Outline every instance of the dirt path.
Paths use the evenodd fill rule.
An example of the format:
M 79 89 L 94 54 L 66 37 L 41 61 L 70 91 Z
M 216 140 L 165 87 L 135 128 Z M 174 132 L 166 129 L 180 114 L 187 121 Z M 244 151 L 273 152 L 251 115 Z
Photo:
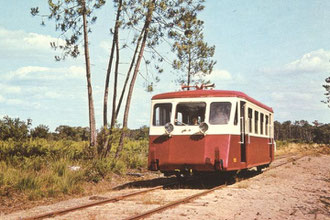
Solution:
M 264 173 L 255 177 L 233 185 L 198 199 L 193 202 L 165 212 L 153 216 L 149 219 L 174 219 L 178 218 L 183 219 L 330 219 L 330 156 L 321 156 L 317 157 L 305 157 L 299 160 Z
M 330 219 L 330 155 L 322 155 L 320 156 L 307 156 L 297 161 L 293 161 L 288 164 L 269 171 L 244 181 L 214 192 L 188 203 L 152 216 L 148 219 L 264 219 Z M 55 219 L 121 219 L 156 207 L 167 202 L 202 191 L 201 189 L 172 189 L 170 190 L 162 190 L 149 194 L 102 206 L 89 208 L 82 211 L 70 213 L 65 215 L 55 217 Z M 0 219 L 17 219 L 35 214 L 74 205 L 88 201 L 88 197 L 60 202 L 49 206 L 40 206 L 29 210 L 17 212 L 5 216 L 0 214 Z M 109 197 L 121 192 L 116 191 L 99 196 Z M 273 165 L 280 163 L 288 159 L 277 160 Z

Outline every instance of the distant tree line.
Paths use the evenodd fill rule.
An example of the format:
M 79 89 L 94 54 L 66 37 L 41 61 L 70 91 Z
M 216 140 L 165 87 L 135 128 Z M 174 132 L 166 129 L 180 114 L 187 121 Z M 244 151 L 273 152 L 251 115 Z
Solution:
M 89 139 L 90 131 L 88 127 L 73 127 L 65 125 L 61 125 L 56 128 L 54 132 L 50 132 L 48 126 L 44 125 L 39 125 L 34 128 L 31 128 L 32 124 L 32 120 L 23 121 L 18 118 L 11 118 L 8 116 L 4 116 L 0 121 L 0 140 L 7 140 L 11 139 L 15 141 L 22 141 L 31 138 L 42 138 L 50 140 L 59 140 L 88 141 Z M 311 143 L 330 144 L 330 124 L 325 124 L 315 121 L 311 124 L 304 120 L 292 122 L 290 121 L 281 122 L 275 121 L 274 126 L 274 136 L 276 140 L 291 142 Z M 128 129 L 126 137 L 132 140 L 142 140 L 148 138 L 149 129 L 147 126 L 143 126 L 138 129 Z M 102 131 L 99 132 L 99 136 L 100 134 Z
M 39 125 L 35 128 L 31 128 L 32 124 L 32 120 L 28 119 L 27 121 L 23 121 L 18 118 L 11 118 L 8 116 L 4 116 L 3 119 L 0 119 L 0 140 L 4 140 L 3 141 L 11 139 L 15 141 L 23 141 L 29 138 L 41 138 L 53 140 L 65 139 L 69 140 L 80 141 L 87 141 L 89 137 L 89 128 L 85 127 L 72 127 L 64 125 L 58 126 L 55 130 L 55 132 L 50 132 L 48 126 L 44 125 Z
M 0 119 L 0 140 L 5 141 L 11 139 L 15 141 L 23 141 L 29 138 L 42 138 L 50 140 L 60 140 L 85 141 L 89 140 L 90 131 L 88 127 L 73 127 L 65 125 L 61 125 L 56 128 L 55 132 L 51 132 L 48 126 L 41 124 L 32 129 L 32 120 L 28 119 L 27 121 L 20 120 L 19 118 L 11 118 L 8 116 L 4 116 L 3 119 Z M 149 128 L 144 126 L 139 129 L 129 129 L 127 137 L 134 140 L 140 140 L 148 138 Z
M 309 143 L 330 144 L 330 124 L 323 124 L 315 121 L 311 124 L 304 120 L 294 122 L 288 121 L 281 123 L 277 121 L 274 122 L 274 136 L 276 140 L 292 142 Z
M 15 141 L 23 141 L 29 138 L 42 138 L 50 140 L 60 140 L 85 141 L 89 141 L 89 132 L 90 132 L 88 127 L 73 127 L 65 125 L 61 125 L 56 128 L 54 132 L 50 132 L 48 126 L 42 124 L 32 129 L 32 122 L 31 118 L 26 121 L 21 120 L 18 118 L 11 118 L 8 116 L 4 116 L 3 119 L 0 119 L 0 140 L 5 141 L 11 139 Z M 129 129 L 127 137 L 133 140 L 140 140 L 148 138 L 149 128 L 144 126 L 139 129 Z

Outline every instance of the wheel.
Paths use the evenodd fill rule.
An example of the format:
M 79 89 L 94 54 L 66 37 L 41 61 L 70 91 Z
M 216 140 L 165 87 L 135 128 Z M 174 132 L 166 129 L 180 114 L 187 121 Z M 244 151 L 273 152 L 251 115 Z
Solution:
M 261 166 L 257 166 L 257 172 L 261 173 L 262 172 L 262 168 L 264 167 Z

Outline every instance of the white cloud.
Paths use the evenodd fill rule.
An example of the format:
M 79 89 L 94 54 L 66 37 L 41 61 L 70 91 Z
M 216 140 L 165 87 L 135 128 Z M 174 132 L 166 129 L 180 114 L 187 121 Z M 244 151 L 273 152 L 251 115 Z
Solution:
M 109 52 L 111 48 L 112 44 L 112 41 L 108 40 L 109 41 L 101 41 L 99 44 L 99 45 L 105 52 Z
M 271 94 L 271 98 L 275 101 L 281 103 L 281 102 L 286 105 L 297 103 L 300 105 L 303 103 L 311 103 L 311 102 L 313 99 L 313 94 L 305 92 L 305 93 L 297 91 L 284 91 L 280 92 L 274 92 Z
M 21 87 L 17 86 L 13 86 L 0 83 L 0 90 L 2 94 L 16 94 L 21 92 Z
M 212 70 L 211 74 L 205 76 L 205 79 L 208 80 L 214 81 L 221 80 L 231 80 L 232 78 L 231 74 L 226 70 L 221 70 L 217 69 L 213 71 Z
M 301 58 L 296 60 L 277 68 L 265 68 L 261 69 L 262 72 L 267 73 L 275 73 L 294 74 L 315 73 L 326 72 L 330 70 L 330 51 L 327 51 L 323 49 L 320 49 L 303 55 Z
M 62 69 L 59 70 L 64 71 L 65 71 L 67 77 L 76 78 L 84 77 L 85 73 L 85 68 L 84 68 L 80 66 L 71 66 L 67 69 L 60 68 Z
M 58 93 L 53 91 L 49 91 L 45 93 L 44 96 L 48 98 L 57 99 L 55 98 L 59 98 L 62 96 Z
M 4 97 L 0 95 L 0 103 L 1 103 L 5 102 L 5 98 Z
M 13 106 L 20 105 L 18 106 L 25 105 L 28 103 L 23 100 L 19 99 L 14 98 L 16 99 L 8 99 L 6 100 L 6 104 L 11 105 L 15 105 Z
M 35 33 L 28 33 L 24 31 L 20 30 L 9 30 L 2 27 L 0 27 L 0 46 L 2 50 L 13 51 L 17 50 L 24 51 L 28 50 L 31 51 L 30 55 L 33 54 L 33 51 L 38 51 L 42 50 L 47 51 L 51 50 L 50 43 L 51 42 L 55 42 L 63 45 L 64 41 L 60 39 L 52 37 L 49 35 L 43 35 Z
M 18 70 L 12 71 L 4 75 L 4 79 L 10 80 L 11 79 L 27 79 L 31 77 L 31 74 L 34 74 L 44 72 L 48 70 L 49 70 L 49 68 L 37 66 L 26 66 L 16 69 Z
M 4 74 L 2 78 L 5 80 L 59 80 L 71 78 L 80 78 L 84 77 L 85 71 L 83 67 L 78 66 L 74 66 L 59 68 L 53 68 L 38 66 L 26 66 L 17 69 L 6 74 Z

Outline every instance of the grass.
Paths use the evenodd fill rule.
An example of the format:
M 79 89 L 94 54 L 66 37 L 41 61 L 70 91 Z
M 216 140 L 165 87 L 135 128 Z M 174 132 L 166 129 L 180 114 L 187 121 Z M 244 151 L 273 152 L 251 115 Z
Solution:
M 18 197 L 23 198 L 27 201 L 32 200 L 38 200 L 46 198 L 55 198 L 67 195 L 81 195 L 93 185 L 103 182 L 111 183 L 113 174 L 122 175 L 126 173 L 128 169 L 146 169 L 147 159 L 148 140 L 142 140 L 135 141 L 127 140 L 123 150 L 121 158 L 114 160 L 112 154 L 116 151 L 115 146 L 108 158 L 97 158 L 89 159 L 90 150 L 87 143 L 82 141 L 78 142 L 72 141 L 53 141 L 40 139 L 21 142 L 7 141 L 0 141 L 0 200 L 11 199 L 15 200 Z
M 112 177 L 116 176 L 115 180 L 126 178 L 123 174 L 132 169 L 139 171 L 145 169 L 147 165 L 148 145 L 148 139 L 138 140 L 126 140 L 122 154 L 119 159 L 114 160 L 113 156 L 116 150 L 116 144 L 112 148 L 109 157 L 105 158 L 94 158 L 90 159 L 90 149 L 87 142 L 79 141 L 80 142 L 64 140 L 57 141 L 41 139 L 35 139 L 22 142 L 8 141 L 0 141 L 0 214 L 4 207 L 15 206 L 19 206 L 18 200 L 25 204 L 29 201 L 42 200 L 48 200 L 69 196 L 76 196 L 83 195 L 90 190 L 97 191 L 101 189 L 108 190 L 110 184 L 114 181 Z M 330 154 L 330 147 L 325 145 L 288 143 L 288 144 L 278 142 L 277 155 L 300 152 L 306 154 L 312 152 L 315 154 Z M 153 204 L 158 203 L 154 199 L 145 197 L 143 202 Z M 244 188 L 248 188 L 248 185 L 243 183 L 237 187 Z M 75 167 L 78 169 L 71 169 Z
M 311 154 L 314 155 L 323 155 L 321 154 L 329 155 L 330 153 L 330 146 L 328 145 L 316 144 L 296 143 L 289 143 L 278 141 L 277 142 L 277 147 L 276 156 L 278 156 L 288 154 L 297 154 L 297 153 L 305 155 Z

